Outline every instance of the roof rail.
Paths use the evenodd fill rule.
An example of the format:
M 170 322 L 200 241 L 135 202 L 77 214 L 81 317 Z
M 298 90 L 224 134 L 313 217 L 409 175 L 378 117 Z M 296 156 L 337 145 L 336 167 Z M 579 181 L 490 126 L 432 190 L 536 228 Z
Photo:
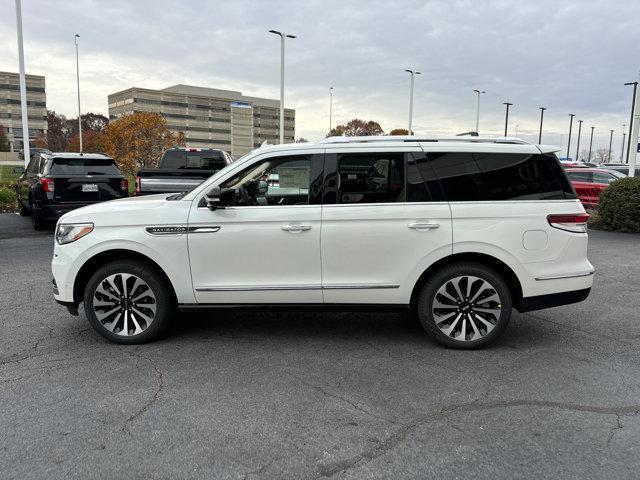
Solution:
M 454 142 L 477 143 L 515 144 L 532 145 L 531 143 L 514 137 L 491 137 L 469 136 L 451 136 L 447 137 L 427 136 L 355 136 L 351 137 L 345 136 L 333 136 L 322 139 L 316 143 L 323 144 L 356 143 L 371 143 L 394 142 Z

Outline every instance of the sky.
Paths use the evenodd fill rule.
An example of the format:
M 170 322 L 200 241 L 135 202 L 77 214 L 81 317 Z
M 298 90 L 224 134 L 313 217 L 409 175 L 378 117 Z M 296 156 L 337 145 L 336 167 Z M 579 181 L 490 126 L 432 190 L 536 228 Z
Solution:
M 351 1 L 345 0 L 249 1 L 81 0 L 22 0 L 26 72 L 46 76 L 47 107 L 68 116 L 77 116 L 74 33 L 80 35 L 80 69 L 83 112 L 107 113 L 107 95 L 131 87 L 162 88 L 179 83 L 241 91 L 246 95 L 279 99 L 279 38 L 266 32 L 272 28 L 298 36 L 286 43 L 285 106 L 296 109 L 296 136 L 313 141 L 325 137 L 329 126 L 329 87 L 334 86 L 333 125 L 357 118 L 377 120 L 386 132 L 394 128 L 407 128 L 410 81 L 406 68 L 421 71 L 415 82 L 413 132 L 438 135 L 461 133 L 475 129 L 476 96 L 472 89 L 487 91 L 481 97 L 480 134 L 500 135 L 504 134 L 504 102 L 512 102 L 508 134 L 537 142 L 541 106 L 546 107 L 542 142 L 566 147 L 570 112 L 583 121 L 581 145 L 588 149 L 590 126 L 595 126 L 594 148 L 608 148 L 610 129 L 614 129 L 613 154 L 620 155 L 622 123 L 629 123 L 632 89 L 623 83 L 637 81 L 640 69 L 640 0 L 563 0 L 489 0 Z M 14 0 L 3 0 L 0 21 L 0 70 L 18 72 L 18 64 Z M 575 155 L 577 126 L 574 122 L 571 155 Z

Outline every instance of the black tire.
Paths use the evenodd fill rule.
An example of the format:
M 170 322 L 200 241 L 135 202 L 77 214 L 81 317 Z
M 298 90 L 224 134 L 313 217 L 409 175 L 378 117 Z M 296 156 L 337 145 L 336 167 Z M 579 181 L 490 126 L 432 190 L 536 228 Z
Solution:
M 39 231 L 46 229 L 48 225 L 46 218 L 41 211 L 34 208 L 33 204 L 30 205 L 32 222 L 34 230 Z
M 504 331 L 511 317 L 512 305 L 511 294 L 503 278 L 493 270 L 479 263 L 466 262 L 449 265 L 439 270 L 427 279 L 419 294 L 416 307 L 419 320 L 429 337 L 447 347 L 459 349 L 477 349 L 493 343 Z M 462 297 L 459 302 L 454 301 L 459 297 L 454 282 L 462 293 Z M 462 335 L 463 327 L 466 334 L 464 340 L 454 338 Z M 446 308 L 437 308 L 439 304 Z
M 19 211 L 19 215 L 22 216 L 30 216 L 31 214 L 31 212 L 29 208 L 25 206 L 25 205 L 22 200 L 18 200 L 19 206 L 20 207 Z
M 175 304 L 173 291 L 161 272 L 156 268 L 138 260 L 119 260 L 107 264 L 99 268 L 91 277 L 85 289 L 84 298 L 84 307 L 87 318 L 94 329 L 101 335 L 114 343 L 125 344 L 138 344 L 148 342 L 158 338 L 161 334 L 165 332 L 175 312 Z M 150 309 L 133 303 L 123 304 L 123 299 L 118 302 L 102 294 L 106 289 L 113 294 L 117 291 L 108 285 L 107 278 L 111 277 L 115 284 L 132 299 L 140 295 L 140 287 L 134 288 L 132 284 L 138 281 L 131 278 L 125 281 L 126 289 L 121 285 L 124 277 L 120 274 L 132 275 L 143 281 L 151 292 L 155 302 L 151 303 L 150 296 L 145 297 L 140 301 L 150 302 L 145 305 L 155 305 L 155 312 L 151 316 Z M 108 301 L 114 303 L 114 307 L 119 309 L 114 315 L 103 318 L 104 324 L 99 320 L 98 315 L 103 315 L 112 308 L 101 305 L 94 305 L 94 300 L 97 296 L 101 302 Z M 129 334 L 122 334 L 126 314 Z M 152 321 L 148 322 L 138 313 L 143 313 L 152 317 Z M 140 333 L 135 334 L 135 330 L 144 326 Z M 106 325 L 111 326 L 116 325 L 111 332 Z M 120 311 L 121 317 L 116 321 L 116 316 Z

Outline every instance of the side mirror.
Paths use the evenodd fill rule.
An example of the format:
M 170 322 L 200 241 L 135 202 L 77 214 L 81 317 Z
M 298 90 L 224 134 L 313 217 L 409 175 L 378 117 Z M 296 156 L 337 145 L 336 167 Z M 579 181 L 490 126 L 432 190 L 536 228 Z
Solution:
M 205 197 L 207 206 L 210 210 L 214 211 L 217 209 L 223 209 L 234 204 L 236 194 L 236 190 L 232 188 L 220 188 L 219 186 L 215 186 L 207 193 Z
M 15 167 L 13 170 L 14 173 L 19 174 L 23 174 L 25 170 L 24 167 Z

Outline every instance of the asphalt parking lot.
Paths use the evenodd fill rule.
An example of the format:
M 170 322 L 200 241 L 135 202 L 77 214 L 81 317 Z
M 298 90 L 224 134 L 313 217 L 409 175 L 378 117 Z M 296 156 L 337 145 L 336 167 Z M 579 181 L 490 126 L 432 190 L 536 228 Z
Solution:
M 112 345 L 92 331 L 83 315 L 74 318 L 54 302 L 50 290 L 51 232 L 33 232 L 28 218 L 0 214 L 0 327 L 0 478 L 201 478 L 240 479 L 359 478 L 639 478 L 640 454 L 640 235 L 591 231 L 590 258 L 598 270 L 591 298 L 580 304 L 513 316 L 509 329 L 494 348 L 471 352 L 447 350 L 428 341 L 417 326 L 400 313 L 221 313 L 180 317 L 169 336 L 158 342 L 138 347 Z

